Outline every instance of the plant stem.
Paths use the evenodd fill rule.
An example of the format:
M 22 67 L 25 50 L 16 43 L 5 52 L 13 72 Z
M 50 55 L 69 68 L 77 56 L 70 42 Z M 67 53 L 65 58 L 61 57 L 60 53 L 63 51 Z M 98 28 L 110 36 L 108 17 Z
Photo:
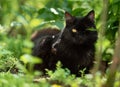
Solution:
M 114 86 L 115 78 L 117 70 L 120 65 L 120 19 L 119 22 L 119 26 L 118 33 L 118 37 L 116 41 L 114 53 L 113 58 L 113 62 L 111 66 L 110 67 L 109 75 L 108 76 L 106 84 L 105 83 L 104 87 L 113 87 Z

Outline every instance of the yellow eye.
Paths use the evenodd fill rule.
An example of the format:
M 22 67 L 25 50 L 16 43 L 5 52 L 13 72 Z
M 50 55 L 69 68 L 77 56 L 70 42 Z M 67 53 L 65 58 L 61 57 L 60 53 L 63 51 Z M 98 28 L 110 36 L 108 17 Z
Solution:
M 72 29 L 72 32 L 75 33 L 78 31 L 76 29 Z

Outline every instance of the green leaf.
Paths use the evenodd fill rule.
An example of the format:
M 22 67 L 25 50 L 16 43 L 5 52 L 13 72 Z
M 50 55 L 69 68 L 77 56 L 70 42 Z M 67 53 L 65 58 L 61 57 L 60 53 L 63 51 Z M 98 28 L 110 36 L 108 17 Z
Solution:
M 25 64 L 30 63 L 34 64 L 41 63 L 43 61 L 41 59 L 28 54 L 25 54 L 21 56 L 20 59 L 20 60 L 24 62 Z
M 90 28 L 86 30 L 93 31 L 98 31 L 94 28 Z

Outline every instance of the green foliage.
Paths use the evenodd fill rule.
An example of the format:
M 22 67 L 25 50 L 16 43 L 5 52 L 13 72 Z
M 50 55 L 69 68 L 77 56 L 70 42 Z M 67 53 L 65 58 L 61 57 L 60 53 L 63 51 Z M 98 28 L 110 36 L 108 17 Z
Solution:
M 113 54 L 113 50 L 115 45 L 115 41 L 118 34 L 118 32 L 117 34 L 119 22 L 120 16 L 119 17 L 120 13 L 120 9 L 119 4 L 120 6 L 120 1 L 119 0 L 113 1 L 115 0 L 110 0 L 108 8 L 107 19 L 107 23 L 105 31 L 105 41 L 108 41 L 105 43 L 110 43 L 108 45 L 104 47 L 103 54 L 104 59 L 109 60 L 111 60 L 111 58 Z
M 11 51 L 5 49 L 1 47 L 0 50 L 0 71 L 6 71 L 10 69 L 8 68 L 12 68 L 15 64 L 16 62 L 16 58 L 12 55 Z
M 34 87 L 64 87 L 62 86 L 70 87 L 68 86 L 75 87 L 86 87 L 84 86 L 93 87 L 100 87 L 101 85 L 102 84 L 106 82 L 106 78 L 107 74 L 106 75 L 102 77 L 100 73 L 96 73 L 95 76 L 91 75 L 84 75 L 84 71 L 85 70 L 79 71 L 83 73 L 82 77 L 79 78 L 74 75 L 71 75 L 69 70 L 67 69 L 62 69 L 60 63 L 57 64 L 57 67 L 55 71 L 47 70 L 47 75 L 49 75 L 49 79 L 44 78 L 40 78 L 40 81 L 38 83 L 34 83 L 34 77 L 38 77 L 42 73 L 35 71 L 34 73 L 33 68 L 34 64 L 38 63 L 43 61 L 39 58 L 33 57 L 31 54 L 31 48 L 33 47 L 33 43 L 30 40 L 31 35 L 35 30 L 39 30 L 46 27 L 56 27 L 60 29 L 63 29 L 65 23 L 64 22 L 64 12 L 67 11 L 73 15 L 77 16 L 81 16 L 86 14 L 88 12 L 93 9 L 95 10 L 95 16 L 97 28 L 98 33 L 99 32 L 101 27 L 101 19 L 102 10 L 104 10 L 103 5 L 103 1 L 101 0 L 33 0 L 0 0 L 0 87 Z M 116 38 L 118 35 L 117 30 L 118 32 L 118 27 L 120 16 L 120 0 L 109 0 L 108 10 L 107 17 L 107 23 L 106 25 L 104 38 L 102 49 L 102 56 L 103 60 L 110 61 L 113 55 Z M 120 74 L 119 69 L 116 76 L 116 80 L 114 85 L 115 87 L 119 87 L 120 86 L 119 81 Z M 99 48 L 99 46 L 100 42 L 98 42 L 95 48 Z M 28 64 L 29 70 L 25 69 Z M 12 74 L 9 72 L 18 73 L 16 74 Z M 18 71 L 14 71 L 17 67 Z M 92 78 L 95 77 L 94 79 Z
M 38 84 L 34 83 L 33 82 L 33 76 L 31 75 L 25 75 L 27 76 L 19 75 L 15 75 L 8 73 L 0 73 L 0 87 L 34 87 L 32 86 L 37 87 L 49 87 L 50 86 L 46 81 L 42 81 L 39 83 Z

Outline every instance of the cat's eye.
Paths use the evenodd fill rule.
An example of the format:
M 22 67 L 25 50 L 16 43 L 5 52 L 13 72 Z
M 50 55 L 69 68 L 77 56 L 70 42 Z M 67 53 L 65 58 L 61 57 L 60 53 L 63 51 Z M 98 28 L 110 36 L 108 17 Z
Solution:
M 72 32 L 75 33 L 78 31 L 76 29 L 72 29 Z

